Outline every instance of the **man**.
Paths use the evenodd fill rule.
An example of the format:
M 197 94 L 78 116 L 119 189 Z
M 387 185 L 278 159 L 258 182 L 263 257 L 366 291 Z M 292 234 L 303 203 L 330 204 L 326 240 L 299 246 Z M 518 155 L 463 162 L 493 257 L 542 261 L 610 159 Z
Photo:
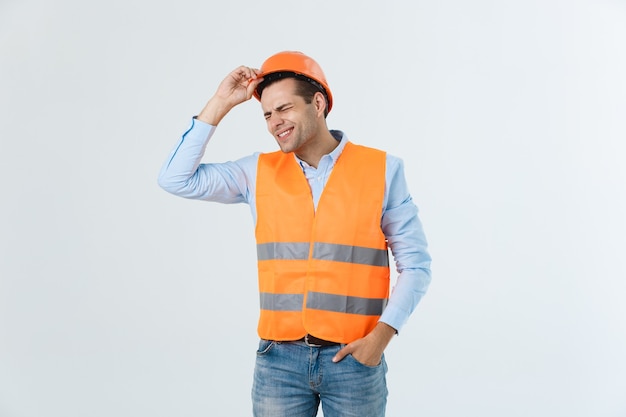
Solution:
M 250 205 L 256 228 L 260 314 L 258 332 L 261 339 L 257 353 L 252 392 L 254 415 L 258 417 L 308 417 L 316 415 L 321 401 L 325 417 L 352 416 L 384 416 L 387 396 L 384 350 L 415 308 L 430 283 L 430 258 L 416 207 L 407 189 L 401 160 L 378 150 L 350 143 L 343 132 L 327 129 L 326 116 L 332 108 L 333 97 L 323 72 L 313 59 L 299 52 L 285 51 L 272 56 L 264 62 L 260 70 L 242 66 L 231 72 L 222 82 L 164 164 L 159 177 L 160 187 L 178 196 L 225 203 L 243 202 Z M 269 131 L 277 141 L 280 151 L 263 154 L 255 153 L 234 162 L 208 164 L 200 163 L 206 146 L 222 118 L 235 106 L 254 96 L 260 101 Z M 388 249 L 392 251 L 399 275 L 391 297 Z

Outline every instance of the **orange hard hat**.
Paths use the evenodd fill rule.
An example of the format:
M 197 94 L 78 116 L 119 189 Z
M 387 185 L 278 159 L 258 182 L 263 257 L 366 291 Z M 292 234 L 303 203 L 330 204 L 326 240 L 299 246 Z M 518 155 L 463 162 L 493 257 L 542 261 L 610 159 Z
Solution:
M 271 74 L 285 74 L 283 76 L 302 76 L 324 91 L 326 95 L 328 104 L 328 112 L 331 110 L 333 101 L 332 95 L 327 83 L 326 78 L 320 66 L 315 60 L 301 52 L 295 51 L 284 51 L 273 55 L 265 60 L 260 69 L 261 73 L 259 76 L 268 79 Z M 260 101 L 259 87 L 254 92 L 255 97 Z M 263 81 L 259 86 L 263 86 Z

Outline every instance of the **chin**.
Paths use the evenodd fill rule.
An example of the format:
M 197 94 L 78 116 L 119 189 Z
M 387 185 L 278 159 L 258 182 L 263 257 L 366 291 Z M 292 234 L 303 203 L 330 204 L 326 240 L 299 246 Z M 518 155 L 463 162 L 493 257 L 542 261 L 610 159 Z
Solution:
M 287 145 L 283 145 L 285 144 L 278 143 L 278 145 L 280 149 L 283 153 L 287 153 L 292 152 L 292 149 Z

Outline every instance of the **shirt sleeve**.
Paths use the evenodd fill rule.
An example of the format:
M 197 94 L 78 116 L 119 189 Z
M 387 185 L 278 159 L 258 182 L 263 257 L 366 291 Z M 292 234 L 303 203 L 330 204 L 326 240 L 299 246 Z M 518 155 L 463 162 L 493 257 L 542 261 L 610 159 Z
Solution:
M 399 275 L 390 296 L 389 302 L 380 319 L 384 323 L 388 324 L 399 332 L 410 316 L 427 290 L 431 280 L 431 258 L 427 248 L 427 242 L 422 225 L 418 215 L 418 208 L 412 199 L 407 187 L 402 159 L 387 155 L 387 199 L 382 218 L 382 228 L 395 261 L 396 269 Z
M 217 127 L 205 123 L 194 118 L 189 129 L 185 132 L 162 166 L 158 178 L 158 183 L 165 191 L 184 198 L 195 199 L 224 203 L 248 203 L 250 198 L 250 186 L 256 167 L 257 154 L 252 155 L 238 160 L 221 163 L 201 163 L 207 145 Z

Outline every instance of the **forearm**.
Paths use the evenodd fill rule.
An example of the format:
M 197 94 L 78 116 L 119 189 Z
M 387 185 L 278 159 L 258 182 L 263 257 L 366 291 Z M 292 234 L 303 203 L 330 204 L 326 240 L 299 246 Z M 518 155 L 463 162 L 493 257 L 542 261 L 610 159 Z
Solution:
M 398 275 L 396 282 L 390 296 L 388 304 L 383 313 L 379 321 L 387 324 L 398 331 L 401 329 L 415 309 L 426 292 L 431 280 L 430 268 L 418 268 L 416 269 L 406 269 Z
M 210 125 L 217 126 L 223 118 L 232 108 L 229 103 L 223 101 L 216 97 L 212 97 L 207 103 L 200 113 L 198 114 L 197 119 L 201 121 Z

